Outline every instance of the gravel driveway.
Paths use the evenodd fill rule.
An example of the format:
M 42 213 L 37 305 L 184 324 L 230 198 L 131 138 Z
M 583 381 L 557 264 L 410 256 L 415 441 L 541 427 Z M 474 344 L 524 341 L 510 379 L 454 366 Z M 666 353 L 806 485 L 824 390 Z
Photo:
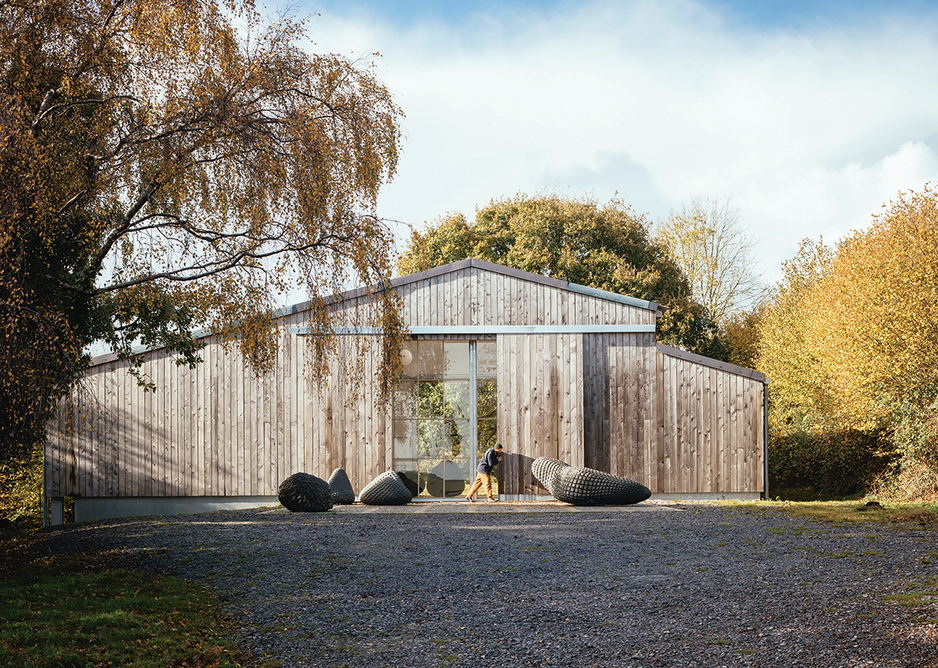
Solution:
M 706 505 L 643 504 L 621 508 L 578 509 L 558 504 L 502 504 L 414 504 L 398 509 L 345 506 L 324 514 L 293 514 L 273 508 L 73 525 L 49 534 L 48 545 L 57 550 L 93 547 L 123 550 L 130 565 L 199 581 L 214 590 L 243 628 L 242 644 L 271 665 L 336 667 L 547 666 L 877 666 L 938 666 L 938 601 L 917 608 L 886 599 L 938 578 L 938 534 L 912 526 L 858 525 L 838 526 L 767 511 Z

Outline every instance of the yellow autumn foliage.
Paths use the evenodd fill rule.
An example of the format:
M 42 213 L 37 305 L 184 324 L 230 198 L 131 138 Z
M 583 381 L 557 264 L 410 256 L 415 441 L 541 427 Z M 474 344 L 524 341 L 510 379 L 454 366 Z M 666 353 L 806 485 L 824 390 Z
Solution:
M 892 489 L 919 496 L 938 493 L 938 359 L 938 193 L 931 185 L 918 192 L 901 193 L 876 216 L 868 229 L 851 234 L 833 249 L 806 240 L 797 257 L 784 265 L 785 277 L 776 289 L 760 327 L 760 351 L 758 367 L 771 378 L 770 428 L 779 443 L 808 438 L 834 444 L 837 434 L 867 435 L 872 448 L 885 437 L 890 446 L 879 453 L 892 462 Z
M 868 230 L 855 233 L 841 244 L 827 274 L 808 300 L 811 316 L 807 321 L 807 335 L 813 346 L 820 370 L 837 399 L 838 409 L 844 422 L 856 428 L 870 427 L 888 421 L 894 408 L 905 401 L 929 403 L 938 385 L 938 201 L 938 195 L 928 187 L 921 192 L 903 193 L 879 216 Z

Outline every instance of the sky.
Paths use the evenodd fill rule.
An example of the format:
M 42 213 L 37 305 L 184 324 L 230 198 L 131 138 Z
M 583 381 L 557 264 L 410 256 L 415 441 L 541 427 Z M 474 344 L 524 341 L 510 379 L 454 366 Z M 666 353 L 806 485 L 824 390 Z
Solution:
M 371 58 L 378 76 L 404 111 L 402 153 L 397 175 L 379 196 L 378 215 L 393 220 L 401 238 L 452 211 L 471 218 L 491 200 L 518 194 L 556 193 L 606 202 L 617 196 L 652 224 L 694 197 L 730 197 L 755 244 L 755 271 L 772 284 L 780 278 L 782 262 L 795 256 L 800 239 L 822 237 L 828 244 L 869 226 L 873 217 L 902 191 L 919 190 L 938 176 L 938 2 L 834 0 L 745 2 L 738 0 L 435 2 L 427 0 L 301 0 L 290 9 L 296 17 L 309 16 L 310 51 Z

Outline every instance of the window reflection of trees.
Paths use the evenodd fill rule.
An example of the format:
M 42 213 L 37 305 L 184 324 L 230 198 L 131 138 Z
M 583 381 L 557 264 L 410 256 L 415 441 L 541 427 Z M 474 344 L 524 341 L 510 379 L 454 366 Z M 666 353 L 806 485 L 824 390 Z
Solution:
M 406 343 L 404 375 L 394 396 L 394 457 L 396 470 L 403 471 L 417 482 L 423 496 L 457 496 L 465 492 L 474 467 L 474 459 L 471 447 L 470 345 L 468 341 L 421 340 Z M 479 381 L 476 385 L 476 400 L 478 457 L 497 441 L 495 362 L 495 341 L 485 341 L 476 344 L 476 370 Z
M 476 410 L 477 418 L 477 457 L 481 457 L 488 448 L 494 447 L 497 441 L 497 389 L 495 380 L 482 380 L 477 382 Z
M 464 446 L 468 444 L 468 423 L 470 418 L 469 401 L 469 383 L 464 381 L 420 381 L 417 386 L 417 402 L 418 440 L 417 453 L 419 457 L 459 457 L 466 452 Z

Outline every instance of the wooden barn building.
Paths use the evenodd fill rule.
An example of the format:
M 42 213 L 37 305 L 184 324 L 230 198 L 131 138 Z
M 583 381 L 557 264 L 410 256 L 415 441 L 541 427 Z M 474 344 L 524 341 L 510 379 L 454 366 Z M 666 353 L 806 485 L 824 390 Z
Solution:
M 765 493 L 765 377 L 760 373 L 657 344 L 654 324 L 663 311 L 657 304 L 471 259 L 394 280 L 411 336 L 404 346 L 404 375 L 389 406 L 376 405 L 370 386 L 377 349 L 365 354 L 364 393 L 356 399 L 340 369 L 321 385 L 305 371 L 305 305 L 284 309 L 277 366 L 270 373 L 256 378 L 235 350 L 227 354 L 217 337 L 208 337 L 197 369 L 180 366 L 163 350 L 143 352 L 143 370 L 157 387 L 146 393 L 114 355 L 96 358 L 86 377 L 86 399 L 65 401 L 44 450 L 45 521 L 60 524 L 64 498 L 75 499 L 75 520 L 275 504 L 279 482 L 300 470 L 326 479 L 337 466 L 346 470 L 356 492 L 385 470 L 403 471 L 419 485 L 419 499 L 463 498 L 480 454 L 498 440 L 509 453 L 497 476 L 500 497 L 506 501 L 550 498 L 531 473 L 531 461 L 544 455 L 639 481 L 651 489 L 654 499 L 758 498 Z M 343 322 L 356 323 L 369 304 L 366 291 L 346 293 L 337 304 Z M 339 340 L 378 340 L 365 328 L 348 325 Z

